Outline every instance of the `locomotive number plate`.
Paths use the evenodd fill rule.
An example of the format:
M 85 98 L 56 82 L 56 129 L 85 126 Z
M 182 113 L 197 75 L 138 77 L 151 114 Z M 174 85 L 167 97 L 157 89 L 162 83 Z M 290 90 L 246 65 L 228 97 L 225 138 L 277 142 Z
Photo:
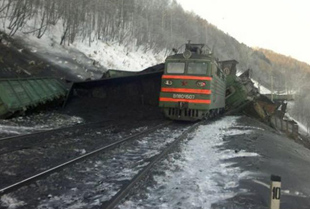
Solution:
M 173 94 L 173 98 L 176 99 L 195 99 L 195 95 L 181 94 Z

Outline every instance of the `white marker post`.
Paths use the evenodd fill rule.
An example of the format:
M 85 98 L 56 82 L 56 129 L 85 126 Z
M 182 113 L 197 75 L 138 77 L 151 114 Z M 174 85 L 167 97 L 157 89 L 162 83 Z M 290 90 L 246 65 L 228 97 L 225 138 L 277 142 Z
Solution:
M 271 183 L 270 190 L 271 188 L 270 205 L 270 209 L 280 209 L 280 205 L 281 189 L 281 177 L 279 176 L 271 175 Z

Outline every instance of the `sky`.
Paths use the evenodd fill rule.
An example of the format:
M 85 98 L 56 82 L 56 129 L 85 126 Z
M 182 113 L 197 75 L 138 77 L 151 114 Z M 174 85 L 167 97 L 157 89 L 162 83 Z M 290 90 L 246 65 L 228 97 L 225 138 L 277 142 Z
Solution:
M 310 64 L 310 11 L 309 13 L 310 4 L 308 0 L 232 0 L 176 0 L 182 5 L 185 10 L 194 12 L 218 28 L 236 39 L 240 42 L 252 47 L 258 47 L 268 49 L 278 53 L 286 55 Z

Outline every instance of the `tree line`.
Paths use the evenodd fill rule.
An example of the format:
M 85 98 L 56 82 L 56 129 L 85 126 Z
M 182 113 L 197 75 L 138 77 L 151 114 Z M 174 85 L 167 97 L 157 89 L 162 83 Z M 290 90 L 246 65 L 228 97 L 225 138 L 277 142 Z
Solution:
M 40 39 L 50 27 L 60 22 L 63 24 L 63 31 L 59 44 L 72 43 L 78 38 L 91 44 L 95 40 L 113 41 L 125 44 L 134 40 L 138 46 L 144 45 L 151 49 L 161 49 L 182 44 L 185 40 L 190 39 L 197 42 L 205 42 L 210 28 L 217 29 L 198 16 L 190 13 L 186 13 L 180 5 L 174 0 L 69 0 L 4 0 L 0 5 L 0 17 L 8 30 L 10 35 L 14 35 L 18 30 L 23 30 L 24 33 L 31 33 L 35 35 Z M 26 25 L 32 25 L 32 29 L 25 30 Z

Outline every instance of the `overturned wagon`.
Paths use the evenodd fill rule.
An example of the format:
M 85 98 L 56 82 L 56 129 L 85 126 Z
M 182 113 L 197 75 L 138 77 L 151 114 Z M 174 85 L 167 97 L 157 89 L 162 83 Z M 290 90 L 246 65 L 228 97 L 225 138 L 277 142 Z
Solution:
M 63 86 L 61 82 L 54 78 L 31 78 L 19 79 L 4 79 L 0 80 L 0 118 L 7 118 L 15 114 L 23 112 L 30 108 L 34 108 L 40 105 L 60 99 L 63 99 L 67 93 L 67 89 Z

